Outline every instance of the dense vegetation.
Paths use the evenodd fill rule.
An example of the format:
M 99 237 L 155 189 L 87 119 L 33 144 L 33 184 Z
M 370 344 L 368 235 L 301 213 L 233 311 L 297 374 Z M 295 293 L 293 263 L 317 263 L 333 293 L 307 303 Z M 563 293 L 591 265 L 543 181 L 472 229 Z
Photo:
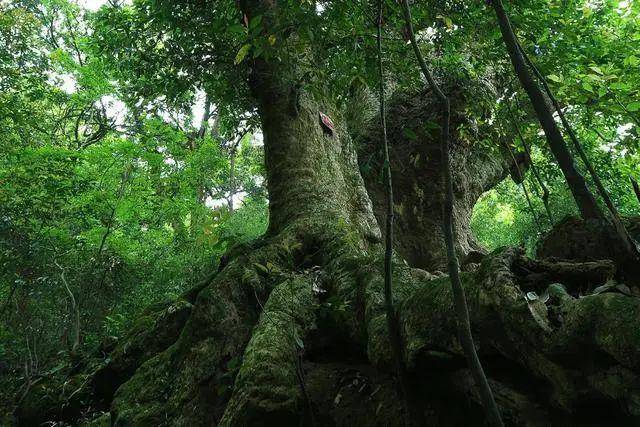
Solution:
M 134 96 L 117 79 L 118 64 L 96 46 L 89 24 L 96 18 L 69 1 L 4 4 L 2 8 L 1 147 L 1 261 L 2 324 L 0 332 L 0 358 L 6 372 L 20 373 L 20 382 L 55 367 L 64 351 L 86 352 L 96 347 L 103 338 L 121 334 L 145 306 L 179 295 L 214 270 L 226 249 L 260 235 L 266 230 L 267 212 L 262 177 L 262 147 L 255 142 L 252 123 L 215 112 L 202 124 L 203 117 L 194 117 L 191 107 L 197 95 L 192 89 L 173 101 L 155 95 L 136 101 L 137 115 L 122 102 Z M 199 115 L 204 114 L 204 99 L 200 100 Z
M 370 90 L 377 87 L 374 1 L 282 1 L 288 6 L 272 28 L 260 14 L 249 17 L 232 1 L 111 1 L 92 11 L 69 0 L 0 2 L 0 398 L 6 418 L 37 378 L 56 374 L 127 331 L 147 306 L 179 298 L 218 269 L 225 254 L 262 236 L 268 229 L 269 172 L 265 170 L 263 106 L 255 107 L 260 61 L 282 63 L 282 74 L 295 69 L 296 86 L 318 98 L 330 92 L 356 143 L 364 142 L 378 103 Z M 454 114 L 456 141 L 470 141 L 497 156 L 526 156 L 522 180 L 504 180 L 481 196 L 473 211 L 470 228 L 489 251 L 506 245 L 524 246 L 530 256 L 536 253 L 541 237 L 567 216 L 579 212 L 525 95 L 514 76 L 494 16 L 484 2 L 433 1 L 412 4 L 420 44 L 440 83 L 465 94 L 463 106 Z M 554 93 L 618 210 L 625 217 L 640 215 L 640 194 L 633 193 L 632 180 L 640 180 L 640 2 L 628 0 L 524 0 L 507 4 L 519 41 Z M 384 64 L 392 112 L 398 94 L 423 93 L 424 83 L 407 42 L 406 28 L 397 2 L 385 1 Z M 418 133 L 408 127 L 402 136 L 410 142 L 437 135 L 438 118 L 425 118 Z M 307 46 L 314 46 L 314 60 L 290 67 L 295 58 L 308 55 Z M 360 159 L 361 173 L 377 175 L 379 170 Z M 278 271 L 275 265 L 255 263 L 266 272 Z M 291 108 L 308 108 L 302 100 Z M 578 163 L 592 188 L 584 164 Z M 333 301 L 343 312 L 349 305 Z

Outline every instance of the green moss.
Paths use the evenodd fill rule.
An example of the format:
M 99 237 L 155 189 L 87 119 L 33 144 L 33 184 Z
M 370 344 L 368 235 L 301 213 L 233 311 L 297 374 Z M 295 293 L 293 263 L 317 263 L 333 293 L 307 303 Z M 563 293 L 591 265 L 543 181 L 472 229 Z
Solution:
M 131 330 L 116 346 L 110 356 L 114 363 L 124 364 L 140 364 L 175 341 L 187 320 L 192 308 L 192 304 L 184 300 L 178 300 L 170 304 L 164 305 L 160 311 L 148 311 L 137 320 Z
M 640 299 L 615 293 L 605 293 L 603 294 L 587 296 L 567 303 L 564 306 L 566 321 L 564 341 L 565 345 L 576 345 L 588 343 L 594 340 L 596 345 L 603 351 L 607 353 L 624 366 L 634 369 L 640 368 L 640 329 L 635 326 L 640 318 Z
M 257 422 L 266 423 L 268 419 L 273 420 L 298 419 L 302 397 L 297 373 L 299 352 L 304 346 L 303 340 L 306 333 L 314 325 L 316 304 L 312 286 L 309 280 L 303 276 L 296 276 L 286 280 L 276 287 L 271 294 L 244 354 L 243 362 L 235 382 L 234 391 L 220 425 L 252 425 Z
M 208 425 L 223 414 L 221 409 L 228 398 L 228 389 L 232 384 L 234 371 L 229 362 L 238 358 L 242 353 L 251 335 L 251 327 L 258 318 L 250 308 L 256 303 L 250 301 L 267 290 L 271 279 L 279 274 L 279 265 L 273 262 L 279 259 L 284 250 L 282 245 L 270 243 L 258 249 L 252 254 L 236 258 L 206 287 L 199 292 L 188 319 L 177 341 L 170 347 L 149 360 L 140 367 L 132 378 L 119 389 L 112 405 L 117 425 L 190 425 Z
M 161 425 L 165 415 L 164 407 L 165 399 L 165 392 L 169 389 L 171 370 L 171 366 L 169 362 L 169 352 L 165 351 L 146 362 L 138 369 L 133 377 L 119 388 L 112 405 L 112 409 L 114 417 L 114 426 L 144 426 Z

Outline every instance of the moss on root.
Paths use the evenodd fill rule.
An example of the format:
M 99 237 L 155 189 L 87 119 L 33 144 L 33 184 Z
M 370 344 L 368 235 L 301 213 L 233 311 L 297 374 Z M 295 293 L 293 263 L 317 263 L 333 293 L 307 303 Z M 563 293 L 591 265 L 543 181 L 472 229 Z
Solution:
M 233 394 L 220 424 L 225 426 L 254 425 L 296 425 L 304 410 L 305 404 L 301 374 L 301 353 L 304 348 L 303 340 L 308 331 L 314 327 L 317 304 L 311 280 L 307 277 L 298 275 L 287 279 L 277 286 L 270 295 L 260 319 L 245 350 L 242 365 L 236 378 Z
M 90 405 L 95 413 L 91 426 L 106 422 L 107 416 L 99 411 L 110 409 L 109 419 L 117 426 L 147 426 L 262 425 L 296 425 L 309 420 L 316 404 L 332 408 L 327 423 L 347 424 L 349 410 L 356 414 L 362 383 L 344 400 L 348 386 L 337 381 L 323 381 L 314 373 L 310 393 L 305 393 L 303 365 L 315 372 L 330 372 L 337 379 L 346 359 L 358 361 L 357 372 L 388 372 L 391 362 L 383 303 L 382 254 L 379 247 L 365 248 L 338 224 L 311 232 L 305 223 L 244 253 L 238 253 L 222 271 L 189 302 L 185 300 L 153 309 L 140 318 L 131 333 L 112 348 L 109 363 L 93 358 L 63 388 L 63 381 L 35 383 L 23 406 L 25 414 L 42 412 L 47 419 L 77 420 Z M 468 299 L 474 335 L 507 421 L 516 424 L 532 422 L 527 413 L 563 424 L 575 417 L 590 426 L 601 420 L 594 414 L 580 418 L 583 404 L 614 410 L 620 422 L 640 420 L 640 366 L 639 299 L 614 292 L 575 298 L 558 283 L 548 287 L 549 298 L 541 301 L 550 329 L 542 328 L 520 286 L 516 265 L 522 257 L 521 250 L 505 248 L 485 257 L 478 270 L 461 275 Z M 418 397 L 429 401 L 427 418 L 450 424 L 432 411 L 447 410 L 447 396 L 463 395 L 476 400 L 458 341 L 449 280 L 395 262 L 394 267 L 394 294 L 404 342 L 404 355 Z M 134 371 L 102 409 L 96 406 L 96 383 L 104 381 L 107 372 L 125 372 Z M 378 396 L 375 405 L 383 405 L 387 419 L 396 419 L 401 408 Z M 307 396 L 317 400 L 324 392 L 340 402 L 323 399 L 310 405 Z M 353 381 L 360 377 L 347 368 Z M 302 344 L 306 352 L 302 361 Z
M 547 332 L 532 313 L 536 306 L 527 302 L 524 292 L 519 289 L 512 267 L 520 252 L 515 249 L 503 249 L 487 257 L 478 272 L 465 275 L 464 285 L 469 299 L 469 308 L 475 336 L 481 356 L 486 360 L 502 359 L 501 366 L 488 365 L 488 375 L 499 375 L 500 369 L 508 365 L 521 370 L 521 374 L 510 373 L 506 381 L 518 381 L 519 375 L 530 379 L 521 385 L 520 393 L 529 394 L 539 386 L 547 389 L 541 403 L 539 395 L 535 397 L 540 403 L 573 415 L 585 401 L 601 402 L 602 408 L 618 408 L 621 419 L 640 421 L 638 371 L 640 367 L 640 336 L 638 325 L 640 318 L 640 299 L 616 293 L 607 293 L 576 298 L 565 293 L 559 294 L 560 285 L 551 285 L 549 299 L 539 303 L 546 307 L 543 313 L 552 329 Z M 448 279 L 444 278 L 416 285 L 412 295 L 399 307 L 407 350 L 406 356 L 410 366 L 423 366 L 432 351 L 460 357 L 461 353 L 457 339 Z
M 267 349 L 270 341 L 283 331 L 278 325 L 271 325 L 263 315 L 259 328 L 253 328 L 259 318 L 262 301 L 268 301 L 265 309 L 274 311 L 272 318 L 284 317 L 283 307 L 293 300 L 298 323 L 297 332 L 301 338 L 309 326 L 307 306 L 313 299 L 309 279 L 303 280 L 304 275 L 291 274 L 298 264 L 306 262 L 301 253 L 308 240 L 298 238 L 305 235 L 299 227 L 291 227 L 280 235 L 267 240 L 247 254 L 237 254 L 210 284 L 199 292 L 188 320 L 175 344 L 143 364 L 131 379 L 118 390 L 112 405 L 112 412 L 116 425 L 209 425 L 223 416 L 232 390 L 242 390 L 233 393 L 243 397 L 246 390 L 234 383 L 238 366 L 243 359 L 240 372 L 251 372 L 238 377 L 248 382 L 257 369 L 251 367 L 255 361 L 261 367 L 271 353 L 275 358 L 269 368 L 275 374 L 280 368 L 281 383 L 285 384 L 289 368 L 284 368 L 279 359 Z M 293 401 L 292 394 L 296 387 L 294 382 L 290 390 L 283 386 L 279 391 L 283 401 Z M 239 397 L 235 400 L 241 406 L 248 406 L 247 402 Z M 265 387 L 273 393 L 273 384 L 269 383 Z M 236 417 L 227 409 L 230 418 Z M 262 328 L 268 328 L 266 332 L 261 333 Z

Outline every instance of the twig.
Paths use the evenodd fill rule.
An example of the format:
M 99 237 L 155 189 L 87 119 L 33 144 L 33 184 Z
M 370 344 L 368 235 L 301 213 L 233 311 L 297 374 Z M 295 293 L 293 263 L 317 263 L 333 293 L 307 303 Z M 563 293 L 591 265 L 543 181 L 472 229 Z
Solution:
M 80 313 L 79 308 L 77 305 L 75 297 L 69 286 L 69 285 L 65 277 L 65 271 L 63 267 L 54 259 L 54 263 L 61 271 L 61 279 L 67 293 L 68 294 L 72 304 L 72 308 L 75 312 L 75 326 L 74 341 L 72 345 L 72 351 L 75 352 L 76 351 L 80 341 Z

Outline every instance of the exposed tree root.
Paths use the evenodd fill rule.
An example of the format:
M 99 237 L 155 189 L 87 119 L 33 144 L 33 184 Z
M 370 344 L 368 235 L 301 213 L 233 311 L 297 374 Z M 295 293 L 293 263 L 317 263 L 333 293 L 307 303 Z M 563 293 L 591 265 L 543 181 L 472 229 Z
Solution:
M 465 282 L 474 329 L 474 336 L 478 337 L 479 350 L 484 360 L 497 360 L 496 364 L 488 363 L 489 377 L 504 383 L 532 402 L 530 409 L 544 408 L 545 420 L 573 420 L 567 425 L 598 425 L 613 413 L 628 423 L 640 420 L 640 391 L 637 374 L 640 367 L 640 334 L 637 329 L 640 318 L 640 299 L 616 293 L 609 293 L 577 298 L 570 296 L 560 284 L 549 286 L 549 300 L 533 308 L 517 284 L 517 278 L 511 269 L 523 255 L 517 249 L 506 249 L 487 258 L 474 276 L 467 275 Z M 461 349 L 453 338 L 455 329 L 447 280 L 440 279 L 416 288 L 415 293 L 402 306 L 401 313 L 407 345 L 408 363 L 412 366 L 428 366 L 429 360 L 442 358 L 457 359 L 461 357 Z M 595 405 L 594 412 L 582 413 L 583 406 Z M 528 421 L 520 416 L 511 422 L 522 423 Z M 540 321 L 546 322 L 548 329 L 541 326 Z M 538 320 L 532 313 L 538 311 Z
M 549 284 L 556 283 L 562 283 L 570 294 L 574 294 L 580 292 L 585 293 L 615 277 L 616 271 L 615 263 L 609 259 L 586 262 L 574 262 L 559 260 L 534 260 L 521 255 L 515 262 L 513 267 L 515 272 L 520 276 L 520 286 L 523 291 L 532 291 L 544 292 Z
M 537 258 L 552 258 L 576 261 L 595 261 L 607 259 L 614 260 L 617 266 L 616 278 L 631 287 L 640 287 L 640 263 L 628 257 L 626 252 L 620 250 L 620 246 L 617 242 L 615 232 L 612 226 L 595 221 L 585 221 L 575 217 L 567 217 L 558 223 L 554 227 L 543 239 L 537 251 Z M 625 217 L 621 220 L 630 235 L 636 242 L 640 242 L 640 217 Z
M 191 302 L 185 299 L 148 311 L 131 333 L 110 349 L 105 347 L 107 359 L 96 356 L 70 372 L 40 381 L 25 398 L 18 414 L 21 425 L 35 425 L 47 420 L 79 421 L 109 410 L 92 425 L 190 425 L 309 425 L 363 425 L 401 425 L 398 395 L 388 374 L 392 365 L 384 311 L 381 249 L 360 247 L 345 233 L 327 228 L 315 233 L 301 225 L 234 257 Z M 462 274 L 477 345 L 506 424 L 514 425 L 596 425 L 610 419 L 622 425 L 640 421 L 640 299 L 613 292 L 575 298 L 559 283 L 546 287 L 548 299 L 526 300 L 527 284 L 534 283 L 538 293 L 550 282 L 565 283 L 567 289 L 585 279 L 596 285 L 611 272 L 605 262 L 583 272 L 585 264 L 528 261 L 518 249 L 506 249 L 487 256 L 475 272 Z M 482 418 L 478 397 L 473 391 L 458 340 L 448 277 L 437 278 L 399 262 L 394 265 L 395 296 L 411 384 L 410 396 L 418 403 L 430 425 L 448 426 L 473 423 Z M 531 282 L 529 270 L 544 275 L 544 279 Z M 461 405 L 451 406 L 455 397 L 466 396 Z
M 315 314 L 317 304 L 312 282 L 307 276 L 299 275 L 285 280 L 277 286 L 271 294 L 244 353 L 242 365 L 235 380 L 233 393 L 220 424 L 225 426 L 250 425 L 296 425 L 299 419 L 312 416 L 301 403 L 309 403 L 302 372 L 301 359 L 306 334 L 315 324 Z

